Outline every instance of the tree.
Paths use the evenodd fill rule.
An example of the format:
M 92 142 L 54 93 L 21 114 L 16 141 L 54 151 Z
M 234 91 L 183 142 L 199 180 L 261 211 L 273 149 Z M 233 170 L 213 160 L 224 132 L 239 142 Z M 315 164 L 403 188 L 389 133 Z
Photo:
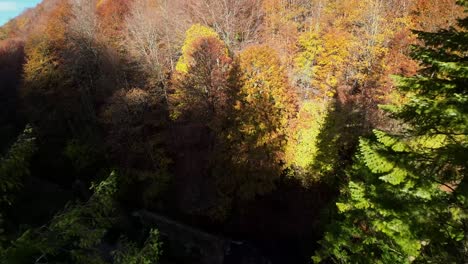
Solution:
M 5 241 L 7 236 L 11 235 L 8 231 L 6 232 L 3 228 L 5 223 L 8 223 L 8 219 L 4 218 L 5 209 L 12 206 L 16 196 L 21 189 L 22 186 L 26 177 L 30 176 L 30 165 L 32 157 L 36 150 L 36 139 L 33 130 L 30 126 L 27 126 L 14 143 L 9 148 L 5 155 L 0 156 L 0 252 L 2 247 L 1 243 Z
M 239 80 L 240 90 L 236 104 L 237 116 L 236 124 L 228 137 L 231 141 L 232 151 L 227 157 L 230 161 L 232 171 L 220 179 L 228 190 L 224 193 L 243 199 L 250 199 L 257 195 L 266 194 L 274 189 L 274 184 L 282 172 L 284 161 L 284 152 L 287 139 L 287 129 L 296 109 L 296 99 L 294 91 L 289 87 L 287 77 L 276 52 L 267 46 L 253 46 L 244 50 L 239 57 L 239 65 L 240 73 Z
M 96 4 L 98 18 L 100 31 L 110 44 L 116 48 L 118 48 L 120 43 L 122 39 L 123 28 L 125 27 L 125 19 L 129 12 L 131 3 L 134 1 L 132 0 L 99 0 Z
M 162 87 L 162 94 L 167 97 L 166 86 L 166 74 L 171 71 L 173 66 L 173 55 L 175 51 L 177 32 L 166 32 L 168 22 L 165 16 L 162 4 L 155 1 L 143 0 L 139 0 L 133 2 L 126 20 L 126 26 L 122 43 L 130 56 L 135 62 L 141 72 L 147 76 L 146 81 L 146 86 L 151 89 Z
M 98 87 L 99 81 L 104 75 L 100 69 L 102 45 L 99 44 L 97 35 L 98 29 L 98 20 L 96 12 L 96 0 L 76 0 L 71 2 L 70 11 L 70 18 L 66 26 L 66 44 L 65 49 L 61 51 L 61 58 L 63 61 L 65 72 L 71 84 L 70 89 L 76 89 L 79 95 L 80 107 L 80 113 L 89 123 L 93 124 L 96 120 L 97 115 L 96 102 L 101 100 L 110 93 L 104 90 L 109 87 Z
M 182 50 L 182 56 L 179 60 L 177 67 L 178 71 L 175 75 L 174 86 L 174 92 L 171 96 L 171 102 L 174 108 L 172 115 L 175 117 L 182 116 L 184 120 L 188 120 L 192 122 L 201 122 L 213 126 L 213 130 L 220 129 L 219 125 L 227 118 L 228 112 L 232 107 L 235 94 L 235 87 L 231 86 L 230 79 L 233 71 L 232 60 L 228 53 L 227 47 L 213 30 L 200 25 L 195 25 L 187 31 L 187 37 Z
M 195 24 L 190 27 L 186 32 L 184 43 L 182 47 L 182 53 L 176 65 L 176 71 L 183 73 L 187 73 L 189 66 L 192 62 L 191 54 L 195 48 L 194 42 L 201 38 L 208 37 L 212 37 L 220 40 L 219 36 L 212 28 L 204 26 L 200 24 Z
M 228 0 L 224 1 L 208 0 L 190 0 L 185 3 L 190 18 L 193 23 L 200 23 L 206 26 L 212 27 L 216 31 L 231 50 L 239 50 L 246 45 L 256 43 L 262 20 L 263 13 L 261 9 L 261 0 Z
M 296 117 L 292 120 L 290 128 L 288 131 L 289 135 L 287 145 L 285 151 L 285 161 L 288 168 L 288 175 L 301 179 L 304 186 L 309 186 L 313 183 L 321 182 L 325 173 L 330 171 L 337 165 L 338 153 L 337 143 L 338 135 L 334 135 L 328 139 L 326 163 L 320 164 L 320 166 L 313 166 L 318 163 L 317 159 L 320 153 L 324 151 L 320 144 L 322 139 L 320 138 L 323 133 L 342 133 L 343 131 L 330 130 L 327 126 L 327 122 L 329 118 L 331 109 L 331 103 L 309 100 L 302 103 Z
M 11 241 L 7 247 L 0 250 L 0 260 L 5 263 L 13 263 L 22 264 L 45 261 L 49 263 L 108 263 L 99 247 L 105 240 L 105 236 L 109 229 L 116 225 L 117 217 L 117 204 L 115 198 L 118 190 L 116 173 L 112 172 L 110 176 L 98 184 L 94 184 L 91 188 L 95 192 L 86 203 L 70 204 L 60 213 L 54 216 L 50 223 L 41 227 L 28 229 L 16 239 Z M 138 249 L 134 244 L 126 240 L 122 240 L 123 247 L 119 248 L 113 252 L 115 263 L 157 263 L 161 252 L 159 238 L 157 230 L 152 230 L 142 249 Z
M 323 247 L 313 259 L 317 262 L 328 259 L 341 263 L 345 262 L 358 263 L 429 263 L 460 263 L 468 261 L 468 184 L 466 176 L 468 171 L 466 156 L 468 149 L 468 110 L 466 102 L 468 98 L 468 82 L 467 45 L 468 17 L 459 21 L 458 27 L 432 33 L 424 32 L 416 32 L 425 45 L 413 47 L 413 57 L 424 65 L 417 76 L 396 78 L 400 90 L 406 94 L 407 100 L 402 106 L 384 106 L 385 110 L 402 122 L 402 131 L 398 133 L 375 130 L 373 139 L 361 139 L 355 165 L 349 172 L 350 180 L 337 204 L 340 216 L 330 227 L 321 243 Z M 468 1 L 458 1 L 467 9 Z
M 159 240 L 159 232 L 155 229 L 150 229 L 149 236 L 144 243 L 143 247 L 141 249 L 137 247 L 134 243 L 128 242 L 124 243 L 124 248 L 113 252 L 114 258 L 114 263 L 121 264 L 155 264 L 159 263 L 159 260 L 162 253 L 162 244 Z
M 99 77 L 97 48 L 94 44 L 94 21 L 92 13 L 87 22 L 82 25 L 76 20 L 82 17 L 87 17 L 86 12 L 91 8 L 86 5 L 81 5 L 77 2 L 71 5 L 66 1 L 59 4 L 50 15 L 44 31 L 36 33 L 26 41 L 26 62 L 24 66 L 23 83 L 21 93 L 23 101 L 27 107 L 26 112 L 32 123 L 37 125 L 39 134 L 51 134 L 63 136 L 68 133 L 74 136 L 83 133 L 93 125 L 96 118 L 95 100 L 97 96 L 96 81 Z
M 163 192 L 170 177 L 168 171 L 169 160 L 166 153 L 164 130 L 168 120 L 167 107 L 162 103 L 163 99 L 157 92 L 134 88 L 127 91 L 123 89 L 118 90 L 106 103 L 100 116 L 101 122 L 106 133 L 104 145 L 111 161 L 120 168 L 123 186 L 121 191 L 130 199 L 146 205 L 150 205 L 155 202 L 155 198 Z M 136 186 L 146 186 L 137 192 L 135 192 Z M 78 156 L 75 160 L 79 160 Z
M 33 130 L 30 126 L 27 126 L 22 133 L 17 139 L 15 143 L 10 147 L 6 155 L 0 157 L 0 187 L 1 193 L 0 206 L 4 203 L 11 205 L 13 198 L 13 194 L 19 190 L 25 177 L 30 175 L 30 161 L 36 149 L 35 138 Z
M 215 202 L 212 195 L 218 191 L 213 187 L 215 180 L 209 180 L 216 173 L 212 173 L 212 165 L 217 163 L 219 157 L 217 151 L 222 145 L 226 144 L 225 136 L 227 128 L 232 126 L 234 101 L 237 94 L 238 88 L 234 79 L 237 73 L 235 64 L 231 58 L 227 47 L 214 30 L 204 26 L 197 24 L 187 30 L 186 37 L 182 50 L 182 54 L 177 63 L 176 69 L 172 77 L 172 87 L 169 95 L 170 111 L 171 118 L 175 121 L 170 129 L 172 134 L 170 140 L 173 160 L 179 164 L 175 174 L 176 181 L 191 182 L 188 187 L 192 191 L 185 191 L 180 197 L 186 201 L 185 210 L 203 214 L 205 216 L 213 213 L 208 208 Z M 201 195 L 194 197 L 196 192 L 203 192 Z
M 320 35 L 318 33 L 308 32 L 302 34 L 299 38 L 299 51 L 295 59 L 295 64 L 297 80 L 296 81 L 301 88 L 303 99 L 317 99 L 326 100 L 333 97 L 336 93 L 337 87 L 345 81 L 345 71 L 347 65 L 346 61 L 349 60 L 350 46 L 349 42 L 352 38 L 345 32 L 334 30 L 330 31 Z
M 44 226 L 36 229 L 29 229 L 20 236 L 1 252 L 0 258 L 3 262 L 14 263 L 28 263 L 44 259 L 51 260 L 55 258 L 57 260 L 63 259 L 77 263 L 90 263 L 87 261 L 94 261 L 91 263 L 102 263 L 103 261 L 99 255 L 97 247 L 108 228 L 112 226 L 112 214 L 116 212 L 113 197 L 116 191 L 116 178 L 113 173 L 108 179 L 93 187 L 95 193 L 86 204 L 79 204 L 75 206 L 70 206 L 53 218 L 48 226 Z

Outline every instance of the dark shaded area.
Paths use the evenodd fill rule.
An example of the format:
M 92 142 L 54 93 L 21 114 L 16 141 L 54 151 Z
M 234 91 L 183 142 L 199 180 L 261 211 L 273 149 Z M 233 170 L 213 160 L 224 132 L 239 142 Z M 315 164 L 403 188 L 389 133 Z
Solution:
M 345 170 L 352 163 L 354 154 L 358 145 L 359 137 L 371 134 L 373 126 L 369 117 L 378 111 L 376 105 L 372 105 L 366 104 L 365 96 L 363 94 L 355 93 L 345 87 L 339 87 L 338 94 L 330 105 L 323 127 L 318 136 L 317 143 L 318 152 L 315 160 L 308 170 L 312 172 L 319 173 L 324 181 L 331 186 L 337 188 L 339 184 L 346 184 L 345 175 Z M 332 165 L 331 169 L 327 171 L 322 171 L 322 168 Z
M 319 184 L 307 188 L 298 180 L 288 177 L 280 179 L 276 184 L 277 188 L 269 194 L 239 204 L 237 209 L 227 224 L 226 230 L 229 236 L 250 241 L 259 248 L 261 253 L 266 256 L 274 263 L 308 263 L 315 248 L 314 242 L 322 236 L 322 226 L 320 222 L 323 217 L 324 210 L 333 196 L 333 190 L 325 184 Z
M 4 152 L 6 147 L 10 145 L 14 139 L 24 126 L 23 118 L 18 113 L 19 101 L 18 94 L 18 90 L 21 83 L 22 76 L 23 64 L 25 62 L 24 47 L 24 41 L 12 39 L 0 42 L 0 125 L 0 138 L 2 139 L 0 142 L 0 153 Z

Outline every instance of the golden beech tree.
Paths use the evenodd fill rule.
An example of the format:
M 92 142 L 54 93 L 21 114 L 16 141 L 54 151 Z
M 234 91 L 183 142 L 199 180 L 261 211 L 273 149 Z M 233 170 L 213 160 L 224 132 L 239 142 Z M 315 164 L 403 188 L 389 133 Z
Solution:
M 291 139 L 288 144 L 286 161 L 293 174 L 308 182 L 315 182 L 332 170 L 334 166 L 328 166 L 318 154 L 326 152 L 330 161 L 339 159 L 338 152 L 347 153 L 344 149 L 352 149 L 358 137 L 368 131 L 369 127 L 383 124 L 376 104 L 387 101 L 391 88 L 387 73 L 410 72 L 416 67 L 406 58 L 405 53 L 411 41 L 408 18 L 409 6 L 405 7 L 405 0 L 396 0 L 389 3 L 379 0 L 370 0 L 358 1 L 354 0 L 334 1 L 321 1 L 323 9 L 320 19 L 314 20 L 307 32 L 302 33 L 298 40 L 298 50 L 294 62 L 294 81 L 303 99 L 299 112 L 290 133 Z M 340 139 L 331 134 L 350 134 Z M 323 138 L 327 138 L 328 144 L 324 144 Z M 397 2 L 403 5 L 391 6 Z
M 198 24 L 194 24 L 186 31 L 186 35 L 184 43 L 182 47 L 182 54 L 178 61 L 176 65 L 176 71 L 180 73 L 187 73 L 189 66 L 192 62 L 193 58 L 191 58 L 191 54 L 195 48 L 194 42 L 201 38 L 208 37 L 212 37 L 220 40 L 219 36 L 212 28 Z
M 282 172 L 284 150 L 287 138 L 287 128 L 291 119 L 296 111 L 296 98 L 295 93 L 288 84 L 286 73 L 275 50 L 267 46 L 253 46 L 246 49 L 240 54 L 239 61 L 240 72 L 239 77 L 240 90 L 236 104 L 237 116 L 237 126 L 231 133 L 229 137 L 232 141 L 233 152 L 231 156 L 231 164 L 234 168 L 231 173 L 230 179 L 223 179 L 229 184 L 227 192 L 243 199 L 249 199 L 259 194 L 264 194 L 273 190 L 275 182 Z
M 333 168 L 333 164 L 328 164 L 315 171 L 313 167 L 321 150 L 319 144 L 320 136 L 324 129 L 329 109 L 331 104 L 329 102 L 321 100 L 307 100 L 301 103 L 300 109 L 296 117 L 292 123 L 289 132 L 290 136 L 285 151 L 285 162 L 288 169 L 288 174 L 301 180 L 304 185 L 307 185 L 321 181 L 321 177 Z M 336 143 L 336 137 L 331 140 L 330 145 Z M 329 152 L 336 155 L 333 149 L 328 149 Z M 329 157 L 330 162 L 335 157 Z
M 313 32 L 305 32 L 299 37 L 298 42 L 298 52 L 294 59 L 294 82 L 298 89 L 301 99 L 307 99 L 311 97 L 313 92 L 312 89 L 313 89 L 312 82 L 317 80 L 317 76 L 319 56 L 323 53 L 324 50 L 323 41 L 317 33 Z
M 409 58 L 410 45 L 415 43 L 415 36 L 410 32 L 412 28 L 430 28 L 442 23 L 452 23 L 460 10 L 456 8 L 455 1 L 442 1 L 437 8 L 431 8 L 428 1 L 396 0 L 389 1 L 375 0 L 345 0 L 341 1 L 325 0 L 320 2 L 323 8 L 319 17 L 315 17 L 307 27 L 307 31 L 300 34 L 294 59 L 293 83 L 297 86 L 303 100 L 290 132 L 291 136 L 287 146 L 286 161 L 291 173 L 307 182 L 315 182 L 331 169 L 323 162 L 317 167 L 313 165 L 321 161 L 317 154 L 326 150 L 321 149 L 319 137 L 334 133 L 347 134 L 348 142 L 339 143 L 336 138 L 330 137 L 328 141 L 340 152 L 356 143 L 359 136 L 365 134 L 373 127 L 391 126 L 376 105 L 395 100 L 403 100 L 393 92 L 393 82 L 390 76 L 394 74 L 414 74 L 418 67 L 417 63 Z M 328 159 L 332 160 L 337 150 L 327 151 Z M 329 126 L 325 126 L 325 117 Z
M 410 8 L 410 1 L 402 0 L 387 1 L 377 0 L 346 0 L 340 1 L 330 0 L 323 2 L 324 6 L 318 33 L 303 33 L 299 42 L 299 52 L 296 56 L 296 81 L 299 80 L 300 87 L 307 92 L 317 90 L 329 98 L 333 97 L 339 88 L 343 91 L 342 95 L 353 101 L 363 109 L 364 117 L 368 127 L 381 122 L 377 105 L 388 99 L 392 86 L 387 74 L 407 71 L 411 72 L 414 65 L 406 59 L 407 47 L 411 42 L 411 35 L 409 31 L 410 23 L 408 16 Z M 313 63 L 308 62 L 314 49 L 320 51 L 313 55 Z M 400 61 L 405 69 L 399 69 L 394 65 Z M 312 32 L 316 32 L 317 25 L 311 25 Z
M 347 44 L 349 48 L 349 56 L 348 60 L 350 63 L 346 69 L 348 78 L 361 86 L 365 85 L 367 79 L 371 74 L 378 73 L 374 67 L 379 63 L 378 59 L 385 55 L 386 34 L 390 34 L 383 29 L 384 15 L 384 5 L 382 0 L 366 0 L 362 1 L 352 0 L 345 0 L 343 1 L 329 1 L 325 11 L 327 15 L 325 19 L 326 23 L 335 30 L 346 32 Z
M 227 132 L 228 128 L 232 128 L 235 112 L 233 108 L 238 89 L 236 82 L 237 68 L 230 57 L 226 45 L 212 29 L 201 25 L 194 25 L 187 31 L 186 39 L 182 48 L 182 55 L 179 59 L 176 69 L 172 77 L 172 85 L 168 96 L 170 106 L 171 116 L 176 122 L 174 126 L 174 134 L 176 138 L 182 138 L 187 129 L 194 138 L 190 138 L 189 143 L 180 146 L 176 144 L 178 155 L 174 158 L 181 163 L 193 163 L 198 160 L 197 165 L 191 167 L 189 171 L 183 171 L 182 175 L 175 175 L 186 180 L 189 176 L 192 183 L 193 192 L 199 191 L 210 177 L 209 185 L 214 185 L 218 175 L 212 167 L 221 163 L 226 153 L 221 150 L 229 147 Z M 224 217 L 227 205 L 219 203 L 215 205 L 203 205 L 205 209 L 201 213 L 217 219 Z M 209 188 L 209 192 L 205 187 L 203 196 L 210 196 L 211 192 L 216 193 L 216 189 Z M 192 201 L 199 199 L 186 192 L 182 196 Z M 200 211 L 199 207 L 193 208 L 195 201 L 187 206 L 188 210 Z M 211 177 L 216 177 L 212 182 Z M 194 158 L 194 150 L 197 154 Z M 204 153 L 202 157 L 199 153 Z M 191 146 L 192 142 L 195 146 Z
M 304 99 L 313 98 L 319 98 L 324 99 L 333 97 L 336 92 L 336 87 L 344 81 L 344 76 L 346 64 L 349 59 L 349 42 L 351 38 L 348 33 L 337 30 L 331 30 L 323 34 L 308 32 L 302 34 L 299 39 L 299 51 L 295 58 L 295 62 L 296 82 L 301 89 L 300 91 Z
M 240 100 L 237 104 L 237 108 L 241 113 L 241 131 L 246 135 L 253 136 L 258 143 L 253 145 L 261 145 L 271 140 L 281 143 L 286 136 L 285 129 L 296 110 L 295 94 L 292 88 L 288 84 L 287 76 L 278 58 L 277 54 L 273 49 L 266 46 L 255 46 L 245 49 L 240 56 L 240 67 L 241 75 L 240 82 L 242 86 L 240 92 Z
M 173 92 L 170 96 L 170 102 L 173 107 L 172 117 L 195 122 L 202 122 L 207 124 L 216 126 L 226 118 L 229 110 L 233 104 L 233 100 L 235 93 L 235 88 L 230 82 L 233 70 L 232 61 L 229 55 L 226 45 L 212 29 L 199 25 L 194 25 L 188 30 L 185 42 L 182 48 L 182 56 L 177 63 L 176 72 L 173 79 Z

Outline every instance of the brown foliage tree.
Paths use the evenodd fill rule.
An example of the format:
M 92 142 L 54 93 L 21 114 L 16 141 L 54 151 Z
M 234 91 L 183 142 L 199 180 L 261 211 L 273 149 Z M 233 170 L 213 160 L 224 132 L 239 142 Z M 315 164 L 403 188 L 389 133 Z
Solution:
M 227 118 L 230 113 L 226 112 L 233 106 L 233 99 L 235 91 L 230 82 L 230 78 L 232 73 L 232 60 L 227 53 L 227 49 L 223 42 L 215 37 L 203 37 L 195 40 L 192 44 L 192 48 L 188 55 L 191 61 L 189 64 L 187 73 L 177 73 L 174 82 L 174 94 L 170 97 L 175 109 L 174 116 L 180 116 L 185 120 L 189 120 L 192 122 L 202 122 L 206 124 L 213 122 L 218 123 Z

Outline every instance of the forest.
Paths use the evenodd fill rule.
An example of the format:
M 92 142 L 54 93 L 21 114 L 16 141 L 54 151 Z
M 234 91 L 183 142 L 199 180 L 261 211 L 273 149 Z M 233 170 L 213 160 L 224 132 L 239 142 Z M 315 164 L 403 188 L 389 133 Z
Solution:
M 75 263 L 80 264 L 199 264 L 386 263 L 468 263 L 468 154 L 468 0 L 45 0 L 0 27 L 0 263 L 13 264 Z

